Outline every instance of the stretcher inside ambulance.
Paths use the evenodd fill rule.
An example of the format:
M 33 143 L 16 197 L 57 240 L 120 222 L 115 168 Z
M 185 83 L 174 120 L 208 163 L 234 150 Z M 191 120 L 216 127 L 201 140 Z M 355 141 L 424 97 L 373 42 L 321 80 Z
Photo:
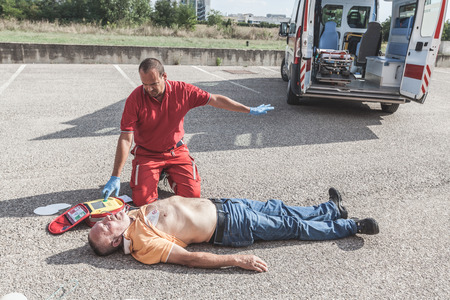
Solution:
M 448 0 L 398 0 L 384 1 L 392 4 L 390 33 L 385 52 L 381 51 L 382 36 L 381 25 L 378 19 L 379 0 L 296 0 L 289 23 L 282 23 L 280 27 L 280 35 L 286 37 L 287 45 L 281 68 L 281 77 L 288 82 L 287 93 L 287 103 L 292 104 L 299 104 L 303 98 L 340 99 L 380 103 L 383 111 L 389 113 L 395 112 L 401 104 L 413 101 L 423 103 L 427 95 L 431 76 L 434 68 L 440 43 Z

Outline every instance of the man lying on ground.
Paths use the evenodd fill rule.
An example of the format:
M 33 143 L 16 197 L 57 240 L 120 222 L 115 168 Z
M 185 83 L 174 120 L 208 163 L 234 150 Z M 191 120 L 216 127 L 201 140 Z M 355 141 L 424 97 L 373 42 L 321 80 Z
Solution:
M 373 218 L 361 219 L 347 219 L 348 213 L 342 202 L 339 192 L 333 188 L 329 189 L 330 200 L 317 206 L 305 207 L 286 206 L 281 200 L 271 200 L 264 202 L 242 199 L 216 199 L 186 198 L 175 196 L 148 204 L 128 213 L 122 212 L 107 217 L 93 226 L 88 235 L 89 244 L 97 255 L 106 256 L 123 247 L 124 254 L 130 254 L 139 261 L 146 264 L 170 263 L 203 268 L 216 268 L 232 266 L 263 272 L 268 270 L 267 264 L 259 257 L 252 255 L 219 255 L 203 252 L 190 252 L 185 249 L 189 244 L 206 242 L 216 245 L 238 247 L 248 246 L 259 240 L 286 240 L 290 239 L 307 240 L 327 240 L 343 238 L 357 234 L 377 234 L 379 230 L 377 222 Z

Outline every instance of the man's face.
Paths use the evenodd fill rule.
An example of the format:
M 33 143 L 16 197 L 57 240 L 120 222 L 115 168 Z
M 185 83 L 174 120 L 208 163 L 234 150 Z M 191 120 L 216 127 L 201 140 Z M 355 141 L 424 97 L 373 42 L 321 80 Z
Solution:
M 166 73 L 162 73 L 161 77 L 156 69 L 152 69 L 145 73 L 141 70 L 139 73 L 144 88 L 149 95 L 162 101 L 162 97 L 165 89 L 165 81 L 167 77 Z
M 114 215 L 109 215 L 101 221 L 96 223 L 92 228 L 90 232 L 90 236 L 92 240 L 94 240 L 96 244 L 102 247 L 106 247 L 111 246 L 115 247 L 119 245 L 116 242 L 119 241 L 120 245 L 121 238 L 120 238 L 123 233 L 129 226 L 131 221 L 128 215 L 125 212 L 121 211 Z

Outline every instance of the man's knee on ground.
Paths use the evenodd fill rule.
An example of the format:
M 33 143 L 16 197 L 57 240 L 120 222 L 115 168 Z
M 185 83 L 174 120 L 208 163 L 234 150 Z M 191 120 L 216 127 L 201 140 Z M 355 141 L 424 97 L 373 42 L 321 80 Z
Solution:
M 154 194 L 150 195 L 144 195 L 144 194 L 139 192 L 133 191 L 132 193 L 132 197 L 133 203 L 137 206 L 142 206 L 148 204 L 157 200 L 158 199 L 158 195 L 156 193 L 156 197 Z
M 173 184 L 172 188 L 173 190 L 176 195 L 188 198 L 200 198 L 201 196 L 201 186 L 200 182 L 194 182 L 190 185 L 186 184 Z

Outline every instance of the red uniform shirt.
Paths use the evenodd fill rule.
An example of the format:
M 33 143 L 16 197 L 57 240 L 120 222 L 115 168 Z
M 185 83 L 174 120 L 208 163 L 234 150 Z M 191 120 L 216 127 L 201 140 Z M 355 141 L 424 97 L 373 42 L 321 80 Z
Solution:
M 126 100 L 121 122 L 121 132 L 134 132 L 134 140 L 136 145 L 153 152 L 163 152 L 173 147 L 184 135 L 184 118 L 186 114 L 190 109 L 208 104 L 210 99 L 210 94 L 190 84 L 182 82 L 166 80 L 164 96 L 161 103 L 146 93 L 142 85 L 136 88 Z

